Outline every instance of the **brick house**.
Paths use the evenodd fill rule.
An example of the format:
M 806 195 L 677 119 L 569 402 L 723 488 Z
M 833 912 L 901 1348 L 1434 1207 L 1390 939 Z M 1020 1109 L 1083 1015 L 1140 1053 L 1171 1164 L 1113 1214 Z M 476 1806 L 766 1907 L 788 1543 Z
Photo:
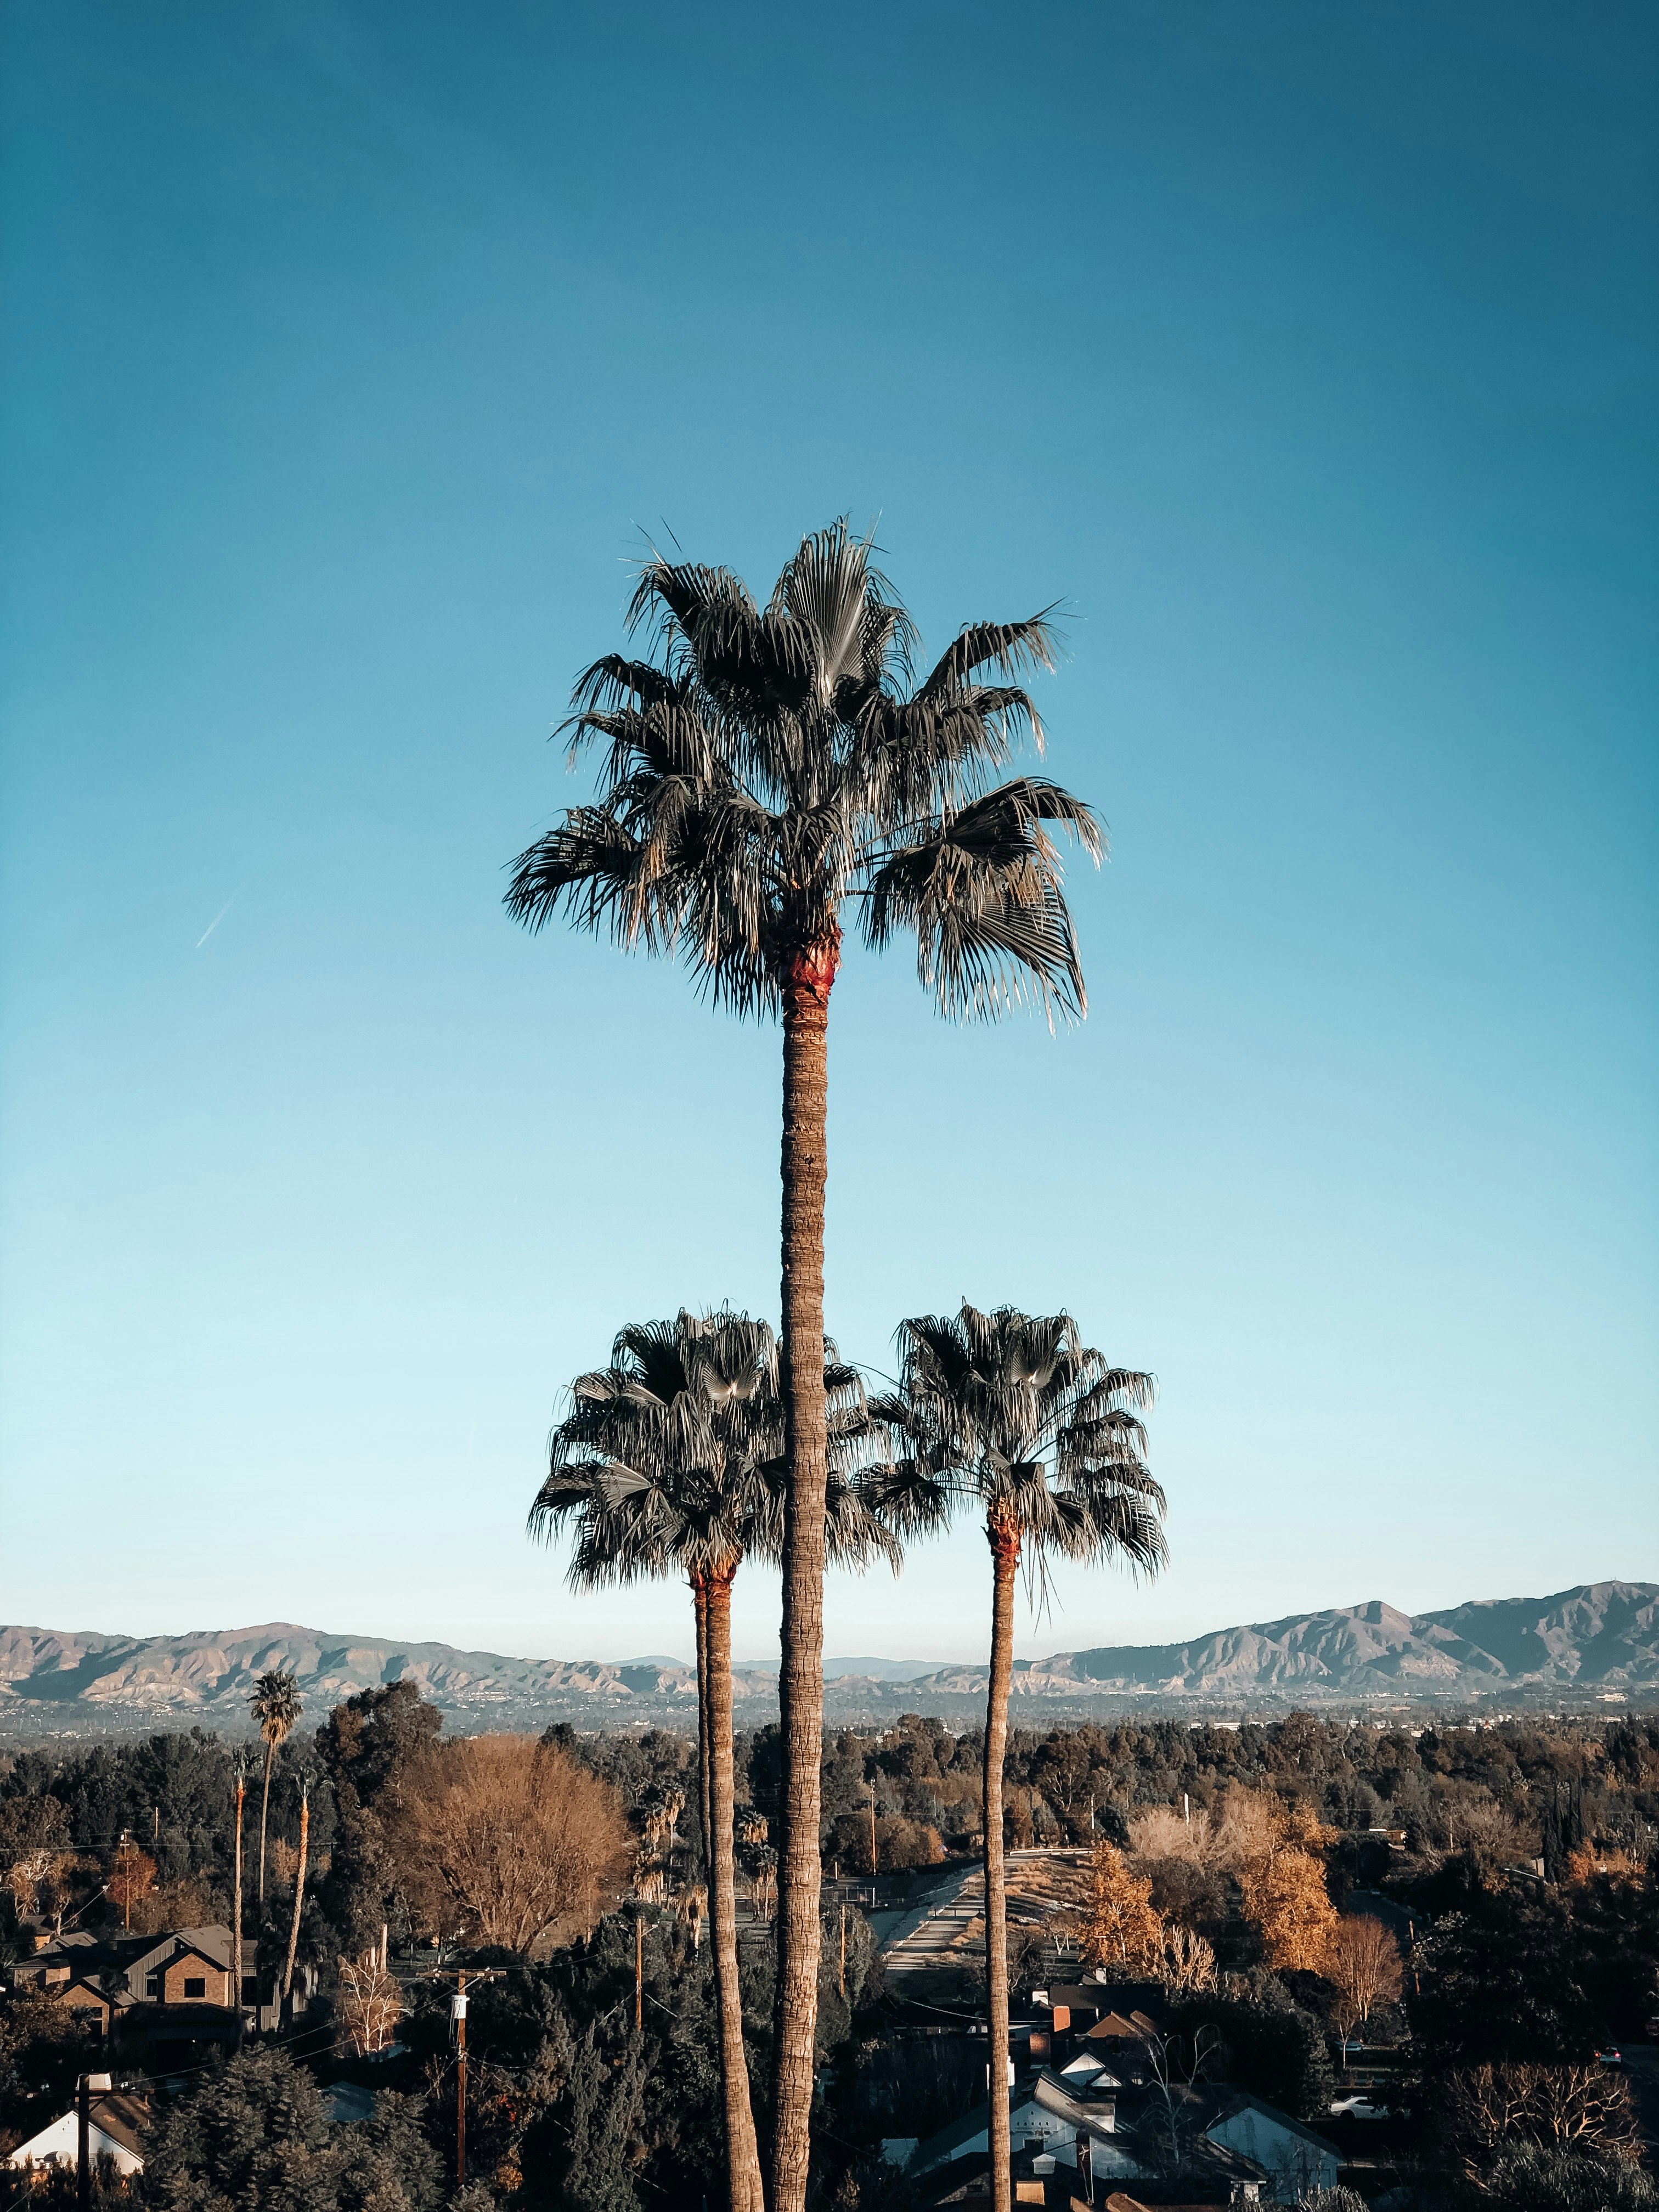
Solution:
M 159 2022 L 143 2016 L 156 2008 L 181 2015 L 185 2039 L 224 2042 L 227 2015 L 237 2040 L 245 2014 L 264 2030 L 277 2025 L 275 2002 L 261 2004 L 257 1943 L 245 1938 L 240 2004 L 232 1986 L 234 1963 L 232 1931 L 221 1924 L 147 1935 L 68 1933 L 16 1963 L 13 1985 L 56 1997 L 89 2033 L 120 2040 L 148 2040 Z

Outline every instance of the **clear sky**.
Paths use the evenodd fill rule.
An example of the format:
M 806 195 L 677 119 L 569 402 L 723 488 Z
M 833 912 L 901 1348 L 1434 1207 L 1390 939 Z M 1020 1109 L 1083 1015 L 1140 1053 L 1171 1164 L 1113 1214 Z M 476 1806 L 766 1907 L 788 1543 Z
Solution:
M 1171 1569 L 1156 1586 L 1067 1577 L 1025 1652 L 1163 1637 L 1379 1595 L 1410 1610 L 1659 1571 L 1655 1382 L 1656 19 L 1650 6 L 1279 0 L 792 9 L 16 0 L 3 11 L 4 190 L 3 1620 L 149 1632 L 269 1620 L 567 1656 L 690 1649 L 682 1593 L 573 1601 L 522 1532 L 557 1390 L 629 1319 L 721 1299 L 775 1307 L 778 1036 L 710 1015 L 676 972 L 505 921 L 502 866 L 586 787 L 546 741 L 579 666 L 613 645 L 644 531 L 767 583 L 800 533 L 842 512 L 867 522 L 933 648 L 964 620 L 1066 604 L 1069 659 L 1041 688 L 1054 772 L 1108 818 L 1112 862 L 1072 876 L 1092 1003 L 1084 1030 L 943 1028 L 902 957 L 850 959 L 835 1000 L 828 1310 L 845 1352 L 881 1367 L 901 1316 L 974 1299 L 1073 1310 L 1089 1341 L 1161 1377 L 1153 1457 L 1170 1494 Z M 986 1646 L 988 1568 L 971 1528 L 890 1581 L 834 1586 L 832 1651 L 969 1657 Z M 775 1650 L 774 1593 L 750 1577 L 738 1651 Z

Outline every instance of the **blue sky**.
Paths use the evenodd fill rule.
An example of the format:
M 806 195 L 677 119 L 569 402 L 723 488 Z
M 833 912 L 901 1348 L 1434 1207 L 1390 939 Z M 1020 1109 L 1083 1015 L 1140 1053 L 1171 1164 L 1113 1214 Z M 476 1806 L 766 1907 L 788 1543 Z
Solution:
M 768 1312 L 776 1303 L 777 1036 L 708 1014 L 675 972 L 505 921 L 501 866 L 584 788 L 546 740 L 578 666 L 612 645 L 645 531 L 768 582 L 799 535 L 841 512 L 878 524 L 887 567 L 935 648 L 964 620 L 1065 603 L 1069 658 L 1041 687 L 1054 772 L 1109 820 L 1113 860 L 1072 878 L 1092 1000 L 1085 1029 L 941 1027 L 902 957 L 850 959 L 835 1004 L 828 1307 L 844 1351 L 881 1366 L 901 1316 L 974 1299 L 1072 1309 L 1091 1341 L 1160 1376 L 1154 1462 L 1170 1494 L 1171 1569 L 1155 1586 L 1067 1576 L 1024 1650 L 1144 1640 L 1379 1595 L 1410 1609 L 1659 1571 L 1655 1378 L 1655 21 L 1642 6 L 1258 4 L 803 10 L 362 4 L 264 9 L 26 0 L 5 12 L 3 995 L 4 1619 L 149 1632 L 270 1620 L 568 1656 L 689 1648 L 677 1592 L 573 1601 L 521 1532 L 557 1389 L 629 1319 L 723 1297 Z M 983 1541 L 970 1528 L 888 1580 L 832 1589 L 831 1650 L 967 1657 L 986 1640 Z M 758 1575 L 738 1604 L 738 1650 L 764 1655 L 775 1609 Z

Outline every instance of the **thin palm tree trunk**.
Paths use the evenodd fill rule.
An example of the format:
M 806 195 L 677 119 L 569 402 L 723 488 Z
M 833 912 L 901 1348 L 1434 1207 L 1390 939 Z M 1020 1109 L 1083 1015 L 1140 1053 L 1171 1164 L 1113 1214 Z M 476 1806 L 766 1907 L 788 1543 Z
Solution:
M 763 2212 L 763 2190 L 744 2040 L 737 1935 L 734 1863 L 734 1782 L 731 1674 L 730 1607 L 734 1565 L 705 1577 L 712 1833 L 709 1866 L 713 1954 L 720 2021 L 732 2212 Z
M 994 1595 L 990 1674 L 983 1765 L 985 1902 L 989 2122 L 988 2141 L 993 2212 L 1011 2212 L 1011 2134 L 1006 2069 L 1009 2050 L 1009 2002 L 1003 1814 L 1003 1784 L 1013 1638 L 1014 1586 L 1020 1547 L 1018 1532 L 994 1510 L 987 1522 L 994 1565 Z
M 308 1788 L 302 1786 L 300 1826 L 299 1855 L 292 1916 L 282 1993 L 284 2003 L 290 1998 L 301 1925 L 302 1903 L 307 1868 L 309 1816 Z
M 808 2177 L 821 1929 L 819 1837 L 823 1722 L 823 1591 L 826 1542 L 827 1420 L 823 1373 L 823 1238 L 827 1154 L 827 1018 L 839 953 L 839 934 L 793 959 L 783 979 L 784 1085 L 782 1146 L 782 1368 L 787 1468 L 780 1697 L 783 1769 L 781 1812 L 772 2212 L 803 2212 Z
M 266 1844 L 269 1798 L 276 1747 L 275 1741 L 267 1740 L 262 1800 L 258 1890 L 258 1902 L 263 1906 L 265 1891 Z
M 701 1837 L 706 1881 L 712 1879 L 713 1842 L 710 1783 L 710 1738 L 708 1704 L 708 1605 L 706 1579 L 700 1570 L 690 1577 L 694 1601 L 697 1678 Z
M 240 1764 L 236 1773 L 234 1796 L 235 1824 L 234 1874 L 233 1962 L 233 1984 L 232 2002 L 240 2019 L 243 1987 L 243 1816 L 245 1793 L 245 1779 Z

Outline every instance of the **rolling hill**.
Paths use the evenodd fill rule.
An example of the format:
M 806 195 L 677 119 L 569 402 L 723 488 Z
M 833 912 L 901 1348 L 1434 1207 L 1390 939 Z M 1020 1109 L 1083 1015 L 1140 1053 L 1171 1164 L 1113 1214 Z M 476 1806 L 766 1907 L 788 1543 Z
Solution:
M 1027 1724 L 1133 1710 L 1236 1715 L 1310 1705 L 1519 1708 L 1659 1702 L 1659 1585 L 1608 1580 L 1537 1598 L 1475 1601 L 1413 1618 L 1379 1601 L 1222 1630 L 1178 1645 L 1098 1647 L 1016 1664 L 1017 1716 Z M 559 1719 L 582 1725 L 695 1724 L 694 1678 L 689 1668 L 655 1657 L 621 1662 L 526 1660 L 429 1642 L 399 1644 L 276 1623 L 240 1630 L 145 1637 L 0 1627 L 0 1735 L 8 1739 L 129 1732 L 194 1723 L 234 1731 L 246 1728 L 246 1700 L 258 1674 L 278 1665 L 295 1672 L 307 1714 L 317 1717 L 352 1692 L 407 1678 L 464 1730 L 538 1727 Z M 933 1711 L 960 1723 L 983 1704 L 984 1668 L 865 1658 L 827 1662 L 826 1708 L 832 1720 L 890 1718 L 904 1710 Z M 756 1666 L 739 1668 L 734 1686 L 741 1725 L 757 1723 L 776 1710 L 775 1673 Z

